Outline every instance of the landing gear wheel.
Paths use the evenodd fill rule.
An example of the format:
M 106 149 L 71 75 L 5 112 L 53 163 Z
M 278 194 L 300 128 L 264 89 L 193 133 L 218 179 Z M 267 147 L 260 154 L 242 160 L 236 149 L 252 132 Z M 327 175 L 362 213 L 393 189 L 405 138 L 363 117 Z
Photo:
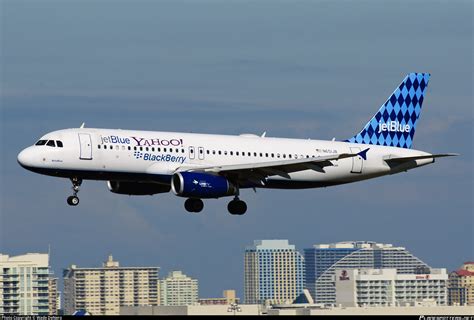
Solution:
M 200 199 L 190 198 L 185 201 L 185 209 L 189 212 L 193 212 L 197 213 L 202 211 L 204 206 L 203 201 Z
M 77 206 L 79 203 L 79 198 L 76 196 L 69 196 L 67 199 L 67 203 L 71 206 Z
M 80 186 L 82 183 L 82 179 L 75 177 L 71 178 L 71 180 L 73 185 L 72 190 L 73 188 L 73 195 L 68 197 L 67 199 L 67 203 L 71 206 L 77 206 L 79 203 L 79 197 L 78 199 L 77 194 L 79 191 Z
M 245 202 L 237 198 L 236 198 L 228 203 L 228 210 L 230 214 L 235 215 L 241 215 L 245 214 L 247 210 L 247 206 Z

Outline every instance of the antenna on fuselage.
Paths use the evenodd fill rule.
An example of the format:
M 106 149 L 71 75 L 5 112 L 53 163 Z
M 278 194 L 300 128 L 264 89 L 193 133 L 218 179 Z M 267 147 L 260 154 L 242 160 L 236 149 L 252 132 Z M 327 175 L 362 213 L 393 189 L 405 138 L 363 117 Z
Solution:
M 83 122 L 80 127 L 81 129 L 85 127 L 85 122 Z

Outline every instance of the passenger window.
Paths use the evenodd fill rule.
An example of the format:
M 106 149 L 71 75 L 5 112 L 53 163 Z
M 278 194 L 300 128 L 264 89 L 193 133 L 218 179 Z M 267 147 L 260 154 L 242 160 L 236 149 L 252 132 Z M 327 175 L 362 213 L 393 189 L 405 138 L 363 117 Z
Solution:
M 135 145 L 134 148 L 135 152 L 137 149 L 137 147 Z
M 177 148 L 175 149 L 176 153 L 179 153 L 179 149 Z
M 167 152 L 167 148 L 163 148 L 163 151 L 166 152 Z M 191 150 L 191 153 L 193 153 L 193 150 Z
M 286 158 L 286 154 L 283 154 L 283 158 Z
M 63 146 L 63 145 L 62 141 L 57 140 L 56 143 L 57 147 L 58 147 L 62 148 Z
M 206 152 L 209 156 L 210 152 L 209 149 L 208 151 L 207 149 Z
M 248 152 L 248 156 L 251 156 L 251 152 Z
M 55 144 L 54 140 L 47 140 L 49 141 L 45 144 L 48 146 L 55 147 Z
M 101 145 L 98 145 L 98 149 L 102 148 L 101 147 Z
M 280 158 L 280 154 L 278 152 L 277 154 L 277 158 Z
M 151 150 L 153 153 L 155 151 L 154 147 L 152 147 Z
M 274 154 L 272 152 L 271 157 L 274 158 Z
M 292 156 L 290 153 L 288 156 L 291 160 Z
M 115 149 L 118 150 L 119 150 L 119 146 L 117 144 Z
M 185 153 L 185 150 L 183 149 L 180 150 L 182 151 L 180 152 Z
M 261 156 L 259 157 L 263 157 L 263 154 L 262 153 L 258 154 Z
M 237 156 L 239 156 L 239 152 L 237 150 L 236 155 Z
M 215 149 L 214 151 L 213 149 L 212 154 L 215 155 L 216 153 Z
M 110 150 L 114 149 L 113 148 L 112 144 L 111 146 L 110 144 Z
M 48 140 L 40 140 L 34 145 L 40 146 L 45 145 L 47 141 Z
M 140 151 L 143 151 L 143 147 L 140 147 Z
M 233 151 L 230 151 L 230 155 L 233 155 Z
M 257 153 L 255 152 L 254 151 L 254 156 L 257 157 Z
M 125 146 L 122 146 L 122 150 L 125 150 Z
M 131 150 L 131 148 L 132 147 L 128 146 L 128 150 Z
M 149 148 L 147 147 L 144 149 L 147 151 L 149 151 Z
M 224 151 L 224 155 L 227 155 L 227 151 Z

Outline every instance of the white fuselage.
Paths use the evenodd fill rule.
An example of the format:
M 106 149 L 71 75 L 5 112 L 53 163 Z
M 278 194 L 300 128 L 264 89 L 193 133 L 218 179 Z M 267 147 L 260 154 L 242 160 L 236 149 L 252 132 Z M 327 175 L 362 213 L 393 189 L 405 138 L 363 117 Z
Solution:
M 214 166 L 245 164 L 326 156 L 334 154 L 357 153 L 368 148 L 366 160 L 359 156 L 332 161 L 332 166 L 325 167 L 324 171 L 306 170 L 290 173 L 290 178 L 277 175 L 268 177 L 266 185 L 255 185 L 255 187 L 282 188 L 300 188 L 321 187 L 352 182 L 395 173 L 431 163 L 433 159 L 416 160 L 410 163 L 391 168 L 384 160 L 391 158 L 421 156 L 430 155 L 425 152 L 409 149 L 333 141 L 311 140 L 262 137 L 254 135 L 242 135 L 238 136 L 167 132 L 161 132 L 109 129 L 78 128 L 55 131 L 45 135 L 39 140 L 53 140 L 62 142 L 63 147 L 41 145 L 28 147 L 19 154 L 18 161 L 24 167 L 35 172 L 61 177 L 100 180 L 151 181 L 164 184 L 170 183 L 172 174 L 180 170 Z

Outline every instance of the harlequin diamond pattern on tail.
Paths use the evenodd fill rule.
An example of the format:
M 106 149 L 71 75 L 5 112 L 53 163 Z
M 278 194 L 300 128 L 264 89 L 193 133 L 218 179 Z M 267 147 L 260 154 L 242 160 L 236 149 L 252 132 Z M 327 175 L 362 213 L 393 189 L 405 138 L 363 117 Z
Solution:
M 425 92 L 427 87 L 430 76 L 430 73 L 409 73 L 399 86 L 369 122 L 365 126 L 360 133 L 347 140 L 347 142 L 399 147 L 404 148 L 411 148 L 417 121 L 420 115 Z

